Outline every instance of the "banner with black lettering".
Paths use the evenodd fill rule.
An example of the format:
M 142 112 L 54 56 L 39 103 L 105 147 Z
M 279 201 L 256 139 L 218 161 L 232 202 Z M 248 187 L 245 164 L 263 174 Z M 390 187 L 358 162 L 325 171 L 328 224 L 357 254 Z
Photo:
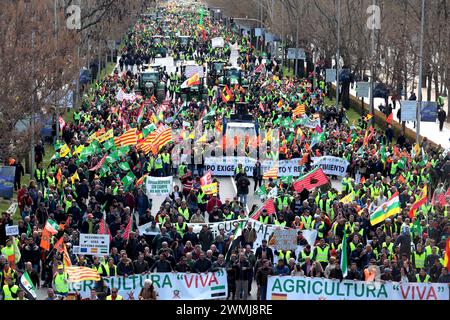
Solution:
M 312 165 L 314 167 L 321 167 L 325 174 L 338 176 L 345 177 L 347 169 L 349 163 L 346 159 L 337 157 L 329 156 L 324 156 L 322 157 L 313 157 L 311 158 L 313 162 Z
M 221 158 L 209 157 L 205 158 L 205 170 L 211 170 L 212 174 L 216 176 L 233 176 L 238 165 L 241 163 L 245 171 L 248 176 L 252 176 L 254 167 L 257 159 L 246 157 L 236 157 L 226 156 Z M 291 176 L 299 176 L 303 174 L 304 167 L 301 162 L 301 157 L 288 160 L 278 160 L 278 177 Z M 269 160 L 265 160 L 260 163 L 263 174 L 275 165 L 275 161 Z

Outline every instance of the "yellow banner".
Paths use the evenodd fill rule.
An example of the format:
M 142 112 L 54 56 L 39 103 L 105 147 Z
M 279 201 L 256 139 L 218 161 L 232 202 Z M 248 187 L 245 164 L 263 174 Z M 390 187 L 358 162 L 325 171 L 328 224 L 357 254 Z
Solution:
M 217 182 L 202 186 L 201 188 L 204 193 L 208 195 L 214 194 L 218 193 L 218 184 Z
M 82 150 L 86 147 L 83 145 L 78 146 L 75 150 L 74 149 L 73 155 L 76 155 L 82 152 Z
M 111 129 L 109 130 L 105 133 L 102 135 L 98 137 L 98 141 L 101 143 L 114 137 L 113 130 L 114 129 Z
M 340 200 L 341 203 L 346 204 L 351 203 L 354 199 L 355 195 L 354 192 L 352 192 Z
M 69 148 L 67 144 L 65 144 L 61 147 L 60 152 L 60 156 L 61 158 L 65 157 L 69 154 L 70 150 L 70 146 Z

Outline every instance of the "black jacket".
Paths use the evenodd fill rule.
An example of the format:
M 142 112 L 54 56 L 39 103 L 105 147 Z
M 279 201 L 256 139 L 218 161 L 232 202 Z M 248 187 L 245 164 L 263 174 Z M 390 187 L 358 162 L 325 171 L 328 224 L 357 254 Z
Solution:
M 264 251 L 266 252 L 266 256 L 268 260 L 269 260 L 273 263 L 274 256 L 272 248 L 266 247 Z M 262 246 L 261 246 L 256 249 L 255 255 L 257 259 L 261 259 L 262 254 L 263 250 Z
M 249 280 L 250 276 L 251 268 L 250 263 L 246 260 L 242 261 L 237 260 L 233 266 L 233 268 L 236 272 L 236 280 L 240 280 L 244 281 Z

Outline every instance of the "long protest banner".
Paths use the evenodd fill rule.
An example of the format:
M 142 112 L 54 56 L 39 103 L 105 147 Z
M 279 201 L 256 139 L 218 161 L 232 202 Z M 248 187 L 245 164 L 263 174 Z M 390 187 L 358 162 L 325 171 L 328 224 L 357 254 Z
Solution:
M 322 278 L 312 278 L 297 276 L 286 276 L 280 277 L 277 276 L 268 278 L 268 289 L 267 296 L 268 300 L 445 300 L 449 301 L 449 288 L 447 284 L 427 283 L 411 283 L 403 284 L 395 282 L 371 282 L 347 280 L 342 281 Z
M 205 157 L 205 170 L 211 170 L 212 174 L 218 176 L 233 176 L 236 168 L 238 164 L 242 164 L 244 169 L 248 176 L 251 176 L 256 162 L 256 159 L 248 157 L 238 157 L 227 156 L 223 157 Z M 300 176 L 303 172 L 303 166 L 301 163 L 302 158 L 296 158 L 294 159 L 278 161 L 278 177 L 291 176 Z M 263 173 L 274 167 L 275 161 L 269 160 L 264 160 L 261 164 L 261 168 Z
M 314 168 L 320 166 L 325 174 L 330 175 L 334 175 L 338 176 L 345 177 L 347 169 L 349 163 L 346 159 L 337 157 L 329 156 L 324 156 L 322 157 L 312 157 L 312 161 L 313 161 L 312 165 Z
M 223 268 L 215 272 L 203 273 L 199 274 L 193 273 L 152 273 L 136 275 L 125 277 L 120 276 L 112 277 L 102 277 L 105 283 L 110 289 L 117 288 L 119 293 L 124 299 L 129 300 L 131 295 L 137 300 L 141 289 L 144 287 L 144 281 L 150 278 L 155 288 L 159 300 L 200 300 L 224 298 L 228 295 L 227 274 Z M 95 281 L 92 280 L 79 282 L 69 282 L 69 291 L 75 293 L 77 290 L 83 298 L 90 296 L 90 290 L 95 288 Z
M 168 177 L 158 177 L 148 176 L 146 180 L 146 190 L 147 196 L 164 196 L 168 195 L 172 192 L 173 184 L 173 178 L 172 176 Z
M 266 240 L 269 241 L 270 236 L 280 227 L 270 224 L 265 224 L 253 219 L 246 219 L 242 220 L 231 220 L 219 222 L 211 223 L 188 223 L 187 225 L 193 227 L 193 232 L 197 234 L 201 231 L 203 225 L 206 225 L 213 234 L 215 238 L 219 233 L 220 229 L 224 229 L 225 233 L 229 235 L 233 232 L 235 228 L 234 225 L 239 223 L 243 221 L 247 222 L 250 221 L 257 234 L 257 238 L 254 244 L 253 248 L 255 249 L 262 244 L 262 240 Z M 151 226 L 151 222 L 147 223 L 138 227 L 139 233 L 141 235 L 157 235 L 160 231 L 159 226 L 157 223 L 153 229 Z M 307 242 L 312 246 L 314 245 L 317 235 L 317 230 L 303 230 L 303 235 Z

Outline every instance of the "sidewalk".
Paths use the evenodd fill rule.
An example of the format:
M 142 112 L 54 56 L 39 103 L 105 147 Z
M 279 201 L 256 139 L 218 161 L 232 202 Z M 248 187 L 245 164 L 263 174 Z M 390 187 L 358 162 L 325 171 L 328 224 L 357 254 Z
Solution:
M 420 132 L 421 136 L 426 137 L 431 141 L 437 144 L 439 144 L 445 149 L 450 149 L 450 123 L 445 122 L 444 127 L 442 132 L 439 131 L 439 122 L 426 122 L 420 121 Z M 377 110 L 379 110 L 378 105 L 383 104 L 384 106 L 384 99 L 380 98 L 374 98 L 374 105 Z M 397 103 L 397 107 L 393 112 L 394 117 L 393 121 L 399 123 L 397 116 L 397 112 L 399 107 L 399 103 Z M 413 122 L 407 122 L 405 126 L 415 132 L 416 132 Z M 350 94 L 356 98 L 356 90 L 350 88 Z M 422 97 L 426 97 L 426 89 L 422 89 Z M 434 92 L 432 92 L 431 101 L 436 101 L 434 96 Z M 445 109 L 448 104 L 448 97 L 445 100 Z M 369 103 L 369 98 L 364 98 L 365 103 Z M 393 104 L 389 96 L 389 103 Z

